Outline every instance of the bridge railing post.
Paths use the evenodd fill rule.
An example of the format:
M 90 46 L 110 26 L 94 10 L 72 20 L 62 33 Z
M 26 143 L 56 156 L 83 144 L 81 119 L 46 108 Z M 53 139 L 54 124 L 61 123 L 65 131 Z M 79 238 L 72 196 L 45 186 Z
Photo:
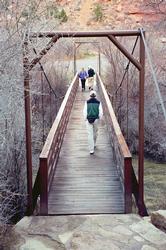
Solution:
M 125 206 L 125 213 L 131 213 L 132 211 L 132 159 L 131 157 L 129 158 L 124 158 L 124 191 L 125 193 L 124 192 Z
M 40 174 L 40 215 L 47 215 L 48 213 L 48 169 L 47 158 L 40 158 L 40 170 L 39 168 Z
M 140 62 L 142 67 L 140 71 L 139 80 L 139 148 L 138 167 L 138 175 L 139 193 L 139 202 L 138 200 L 139 206 L 139 214 L 142 215 L 144 214 L 144 208 L 143 210 L 144 204 L 143 206 L 144 202 L 144 92 L 145 74 L 145 48 L 142 37 L 140 35 Z M 144 30 L 143 33 L 145 34 Z
M 23 44 L 23 65 L 24 85 L 24 89 L 25 117 L 25 126 L 26 146 L 26 155 L 27 175 L 27 214 L 30 215 L 33 213 L 33 206 L 32 187 L 32 148 L 31 121 L 31 111 L 30 92 L 30 80 L 29 67 L 28 52 L 29 54 L 28 47 L 28 40 L 26 36 L 25 42 Z

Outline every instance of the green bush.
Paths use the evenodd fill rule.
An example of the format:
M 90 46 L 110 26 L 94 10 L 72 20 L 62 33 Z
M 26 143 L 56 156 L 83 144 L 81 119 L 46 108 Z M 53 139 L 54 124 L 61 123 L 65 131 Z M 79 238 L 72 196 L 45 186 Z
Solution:
M 63 22 L 67 22 L 68 18 L 66 13 L 64 9 L 62 9 L 59 13 L 59 17 L 58 18 Z
M 47 17 L 55 17 L 53 18 L 61 20 L 61 22 L 66 22 L 68 19 L 67 15 L 64 9 L 63 9 L 60 11 L 54 4 L 50 4 L 52 5 L 47 6 Z
M 51 4 L 47 6 L 47 17 L 51 17 L 58 18 L 59 12 L 58 8 L 53 4 Z
M 24 9 L 21 14 L 21 16 L 27 18 L 29 15 L 29 13 L 27 9 Z
M 103 15 L 102 8 L 100 4 L 97 4 L 94 9 L 95 20 L 98 21 L 102 21 Z
M 26 8 L 24 9 L 23 10 L 21 14 L 22 17 L 26 18 L 30 17 L 28 18 L 37 18 L 37 4 L 36 0 L 30 0 Z

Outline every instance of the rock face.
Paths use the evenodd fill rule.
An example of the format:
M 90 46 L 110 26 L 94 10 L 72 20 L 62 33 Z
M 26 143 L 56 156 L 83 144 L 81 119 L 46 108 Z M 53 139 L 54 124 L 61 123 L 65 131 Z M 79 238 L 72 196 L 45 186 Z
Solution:
M 155 227 L 147 219 L 143 219 L 136 215 L 133 214 L 129 215 L 107 215 L 85 216 L 74 216 L 44 217 L 40 216 L 23 218 L 15 227 L 15 231 L 19 236 L 19 242 L 13 246 L 11 250 L 23 250 L 27 249 L 40 250 L 102 250 L 154 250 L 166 250 L 166 234 Z
M 151 215 L 151 221 L 155 226 L 159 228 L 166 233 L 166 210 L 158 210 L 160 211 L 153 212 Z

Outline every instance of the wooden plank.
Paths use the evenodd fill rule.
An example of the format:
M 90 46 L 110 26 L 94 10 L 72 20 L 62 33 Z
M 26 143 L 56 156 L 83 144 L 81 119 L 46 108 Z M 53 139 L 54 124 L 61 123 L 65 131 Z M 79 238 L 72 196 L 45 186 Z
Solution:
M 90 192 L 88 188 L 84 190 L 80 189 L 71 188 L 67 189 L 60 189 L 62 188 L 56 189 L 55 189 L 53 194 L 52 192 L 49 196 L 49 203 L 52 198 L 57 198 L 55 197 L 70 195 L 71 197 L 75 196 L 78 197 L 82 196 L 81 197 L 86 195 L 86 197 L 90 197 L 89 196 L 92 198 L 94 196 L 98 198 L 98 199 L 101 198 L 100 195 L 103 197 L 106 197 L 104 196 L 108 195 L 110 199 L 110 190 L 111 192 L 111 197 L 116 197 L 118 199 L 119 196 L 122 200 L 121 193 L 122 195 L 121 189 L 117 190 L 117 188 L 113 187 L 109 188 L 109 189 L 106 187 L 102 189 L 92 189 Z
M 70 208 L 72 209 L 67 208 L 67 210 L 63 210 L 63 214 L 62 214 L 62 210 L 60 208 L 59 210 L 57 209 L 55 210 L 54 208 L 50 208 L 49 210 L 49 214 L 52 215 L 57 216 L 55 215 L 94 215 L 101 214 L 101 210 L 103 211 L 102 214 L 124 214 L 124 210 L 123 209 L 119 210 L 116 208 L 112 208 L 104 209 L 104 210 L 100 208 L 95 210 L 93 210 L 89 209 L 89 208 L 85 210 L 81 209 L 76 209 Z

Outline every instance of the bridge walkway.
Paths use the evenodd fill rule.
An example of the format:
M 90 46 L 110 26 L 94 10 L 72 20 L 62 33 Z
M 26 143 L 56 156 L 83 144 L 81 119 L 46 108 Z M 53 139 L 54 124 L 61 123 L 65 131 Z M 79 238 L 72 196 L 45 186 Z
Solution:
M 105 119 L 100 123 L 96 149 L 94 155 L 89 155 L 86 126 L 83 117 L 83 106 L 89 95 L 89 92 L 82 92 L 78 90 L 70 116 L 69 121 L 62 145 L 58 161 L 48 197 L 48 214 L 52 215 L 65 214 L 89 214 L 112 213 L 124 213 L 124 195 L 117 170 L 113 157 L 113 152 L 110 141 L 108 132 L 107 131 Z

